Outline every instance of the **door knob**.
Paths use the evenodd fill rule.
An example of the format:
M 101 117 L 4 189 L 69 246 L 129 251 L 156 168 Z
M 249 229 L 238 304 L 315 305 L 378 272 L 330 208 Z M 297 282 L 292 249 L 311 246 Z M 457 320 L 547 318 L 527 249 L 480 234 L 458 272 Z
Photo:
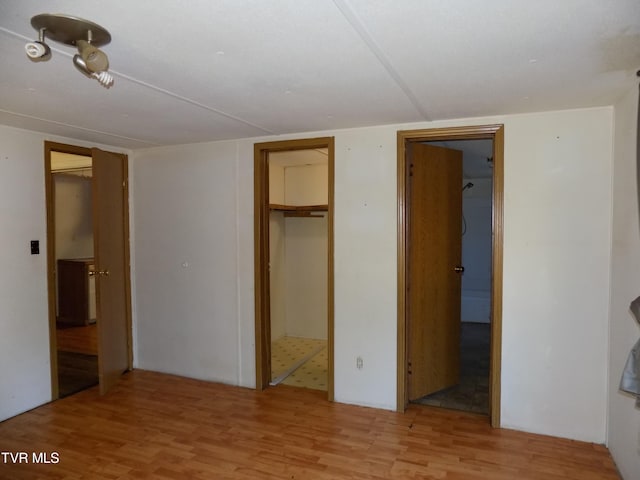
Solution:
M 455 266 L 454 269 L 455 272 L 459 273 L 463 273 L 464 271 L 465 270 L 463 266 Z
M 109 276 L 109 270 L 101 270 L 97 271 L 91 270 L 89 272 L 89 276 L 96 276 L 94 275 L 103 276 Z

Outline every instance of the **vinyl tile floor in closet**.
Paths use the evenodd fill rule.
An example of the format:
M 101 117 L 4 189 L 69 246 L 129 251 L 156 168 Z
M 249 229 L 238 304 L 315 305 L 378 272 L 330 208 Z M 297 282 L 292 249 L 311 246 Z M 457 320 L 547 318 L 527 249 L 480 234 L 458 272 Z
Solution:
M 288 385 L 319 390 L 327 390 L 327 371 L 328 361 L 326 340 L 295 337 L 286 336 L 273 341 L 271 347 L 272 379 L 277 379 L 289 371 L 296 365 L 302 364 L 279 382 Z

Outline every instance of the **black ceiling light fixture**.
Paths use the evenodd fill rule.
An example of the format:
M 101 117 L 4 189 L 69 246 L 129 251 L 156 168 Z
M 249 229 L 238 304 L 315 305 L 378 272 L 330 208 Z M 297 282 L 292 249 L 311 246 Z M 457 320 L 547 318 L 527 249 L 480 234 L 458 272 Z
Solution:
M 107 89 L 113 85 L 113 76 L 108 72 L 109 64 L 107 55 L 98 48 L 109 43 L 111 39 L 110 33 L 104 28 L 90 21 L 64 14 L 41 14 L 32 17 L 31 24 L 39 33 L 38 40 L 26 44 L 25 49 L 27 56 L 33 61 L 47 61 L 51 56 L 51 50 L 45 42 L 45 38 L 68 45 L 76 47 L 79 51 L 73 58 L 73 63 L 80 72 L 90 78 L 94 78 Z

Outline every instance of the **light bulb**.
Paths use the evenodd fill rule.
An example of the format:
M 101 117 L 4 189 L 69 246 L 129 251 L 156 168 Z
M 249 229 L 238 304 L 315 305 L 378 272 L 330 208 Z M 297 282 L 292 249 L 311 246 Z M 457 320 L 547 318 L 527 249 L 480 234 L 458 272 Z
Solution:
M 41 61 L 48 60 L 51 56 L 51 52 L 49 47 L 44 42 L 38 41 L 33 41 L 35 42 L 30 42 L 25 45 L 25 51 L 28 57 L 33 61 Z
M 99 73 L 108 70 L 109 65 L 108 58 L 105 53 L 85 40 L 78 40 L 76 43 L 79 52 L 86 66 L 89 71 Z
M 80 55 L 76 54 L 73 58 L 73 63 L 76 68 L 87 77 L 96 79 L 102 86 L 108 89 L 112 86 L 114 81 L 113 77 L 110 73 L 106 71 L 98 72 L 92 72 L 88 69 L 86 64 Z

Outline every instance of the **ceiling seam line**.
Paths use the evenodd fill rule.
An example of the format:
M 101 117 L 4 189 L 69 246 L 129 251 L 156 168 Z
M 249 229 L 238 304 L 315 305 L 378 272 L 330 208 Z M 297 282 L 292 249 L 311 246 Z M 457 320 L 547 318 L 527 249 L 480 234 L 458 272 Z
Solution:
M 127 75 L 113 70 L 109 70 L 110 73 L 145 87 L 192 105 L 217 114 L 224 117 L 246 125 L 259 130 L 267 134 L 276 135 L 276 132 L 233 115 L 209 106 L 162 88 Z
M 367 29 L 364 24 L 358 17 L 351 6 L 349 5 L 348 0 L 332 0 L 347 21 L 357 33 L 368 48 L 375 56 L 398 86 L 420 114 L 426 122 L 432 120 L 415 95 L 394 67 L 390 61 L 376 42 L 371 34 Z
M 112 137 L 136 142 L 152 146 L 161 146 L 161 143 L 152 142 L 132 137 L 128 137 L 126 136 L 88 128 L 76 125 L 58 121 L 25 114 L 3 109 L 0 109 L 0 113 L 4 113 L 24 118 L 26 118 L 62 126 L 73 128 L 75 129 L 92 133 L 100 134 Z
M 209 106 L 162 88 L 130 76 L 112 69 L 108 69 L 110 73 L 116 76 L 163 94 L 192 105 L 217 114 L 224 117 L 246 125 L 259 130 L 267 134 L 276 135 L 277 133 L 267 128 L 250 122 L 241 118 Z M 30 41 L 31 39 L 11 30 L 1 27 L 0 30 L 8 34 L 26 41 Z M 50 46 L 51 50 L 73 59 L 73 54 L 55 47 Z

